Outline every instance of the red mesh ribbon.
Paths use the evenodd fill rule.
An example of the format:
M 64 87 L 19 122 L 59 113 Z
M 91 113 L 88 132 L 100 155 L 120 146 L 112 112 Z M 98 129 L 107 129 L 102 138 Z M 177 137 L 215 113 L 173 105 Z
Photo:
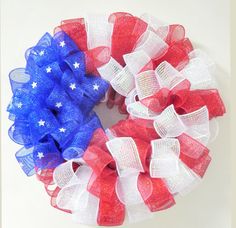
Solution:
M 208 109 L 209 114 L 209 118 L 212 119 L 213 117 L 222 116 L 226 111 L 223 101 L 217 89 L 211 89 L 207 90 L 195 90 L 191 91 L 187 94 L 187 98 L 186 101 L 179 107 L 186 113 L 191 112 L 202 106 L 206 105 Z
M 153 121 L 149 120 L 139 119 L 128 119 L 126 120 L 122 120 L 117 123 L 118 124 L 113 125 L 110 129 L 117 137 L 126 137 L 139 138 L 147 142 L 149 142 L 152 140 L 159 138 L 159 137 L 154 128 L 153 127 Z
M 209 117 L 210 119 L 214 117 L 221 116 L 225 113 L 225 108 L 222 100 L 218 92 L 219 91 L 215 89 L 205 90 L 196 90 L 190 91 L 190 84 L 188 80 L 184 80 L 176 86 L 171 90 L 164 88 L 161 89 L 156 93 L 152 96 L 142 99 L 141 102 L 143 104 L 153 111 L 159 113 L 165 109 L 165 108 L 173 103 L 178 114 L 183 114 L 190 113 L 206 105 L 208 109 L 209 113 Z
M 87 187 L 88 192 L 99 198 L 99 206 L 97 218 L 97 224 L 104 226 L 111 226 L 124 224 L 126 206 L 120 200 L 116 191 L 117 179 L 121 177 L 121 173 L 117 171 L 116 163 L 106 145 L 109 140 L 103 129 L 97 129 L 94 133 L 89 145 L 82 158 L 89 167 L 89 181 Z M 88 50 L 85 20 L 81 18 L 62 21 L 61 25 L 56 28 L 55 31 L 62 30 L 70 36 L 76 44 L 80 50 L 84 51 L 86 64 L 86 73 L 90 74 L 100 75 L 96 69 L 109 62 L 111 56 L 119 63 L 123 66 L 125 66 L 123 55 L 130 53 L 135 49 L 138 40 L 148 28 L 148 24 L 139 18 L 124 12 L 118 12 L 110 15 L 108 21 L 114 25 L 111 40 L 111 47 L 105 47 L 103 46 Z M 167 209 L 175 204 L 174 196 L 170 192 L 174 194 L 166 180 L 159 178 L 152 178 L 149 170 L 152 157 L 152 152 L 151 141 L 160 138 L 153 126 L 153 120 L 137 119 L 128 116 L 127 120 L 121 120 L 109 129 L 111 133 L 115 137 L 131 137 L 134 142 L 138 153 L 135 154 L 136 161 L 141 162 L 141 167 L 136 174 L 138 174 L 138 179 L 137 184 L 138 190 L 145 204 L 151 212 Z M 175 109 L 178 114 L 184 114 L 193 112 L 206 105 L 209 112 L 209 119 L 225 114 L 225 107 L 217 89 L 205 89 L 191 90 L 191 83 L 186 79 L 181 82 L 171 89 L 162 87 L 153 95 L 140 100 L 141 103 L 157 114 L 161 112 L 170 105 L 173 104 Z M 185 37 L 185 31 L 183 26 L 179 25 L 170 25 L 168 33 L 164 40 L 169 45 L 166 51 L 159 57 L 149 61 L 140 71 L 155 70 L 158 65 L 164 61 L 168 62 L 179 71 L 183 69 L 189 62 L 189 53 L 194 49 L 189 39 Z M 203 177 L 211 160 L 208 149 L 198 141 L 186 134 L 182 134 L 177 137 L 179 144 L 178 158 L 192 171 L 199 176 Z M 53 185 L 53 169 L 47 169 L 40 171 L 36 170 L 37 176 L 40 181 L 44 183 L 46 191 L 51 197 L 51 202 L 52 206 L 66 212 L 71 213 L 71 211 L 58 208 L 56 201 L 58 194 L 61 189 L 58 187 L 51 189 Z M 110 108 L 117 104 L 120 113 L 127 113 L 125 102 L 125 97 L 120 95 L 110 86 L 107 96 L 108 96 L 107 105 Z M 71 171 L 73 175 L 80 165 L 74 162 Z
M 211 160 L 211 158 L 209 155 L 209 150 L 203 145 L 189 136 L 185 134 L 180 135 L 178 138 L 180 145 L 180 159 L 191 169 L 197 174 L 201 177 L 203 177 L 208 166 Z
M 86 163 L 93 169 L 93 173 L 90 179 L 88 186 L 88 191 L 96 196 L 100 198 L 99 205 L 99 211 L 97 221 L 99 225 L 107 225 L 105 226 L 114 225 L 120 225 L 123 223 L 125 215 L 125 207 L 118 199 L 115 191 L 115 187 L 117 176 L 115 168 L 115 163 L 112 157 L 106 147 L 104 143 L 108 140 L 103 130 L 99 129 L 95 132 L 90 144 L 83 157 Z
M 147 174 L 140 174 L 138 180 L 138 188 L 145 203 L 149 208 L 152 212 L 163 210 L 168 208 L 174 205 L 175 201 L 173 197 L 168 190 L 164 182 L 159 178 L 152 178 Z
M 139 119 L 131 120 L 129 119 L 121 121 L 115 125 L 112 129 L 115 134 L 119 137 L 125 137 L 129 136 L 134 138 L 136 143 L 139 150 L 139 155 L 146 172 L 148 172 L 150 154 L 150 150 L 149 146 L 150 141 L 158 138 L 157 132 L 156 134 L 152 128 L 146 124 L 146 127 L 144 124 L 144 120 Z M 203 145 L 191 137 L 185 134 L 183 134 L 177 138 L 180 143 L 180 159 L 191 169 L 202 178 L 211 160 L 209 154 L 209 150 Z M 140 138 L 148 142 L 146 145 Z
M 125 102 L 125 97 L 119 94 L 111 87 L 109 87 L 107 94 L 108 99 L 107 102 L 107 107 L 111 109 L 112 108 L 115 106 L 118 106 L 118 109 L 121 114 L 127 114 L 127 112 Z
M 103 65 L 109 61 L 110 57 L 110 48 L 108 47 L 99 47 L 85 51 L 86 70 L 86 73 L 89 74 L 99 75 L 97 68 Z
M 111 53 L 112 57 L 116 59 L 121 65 L 124 65 L 123 55 L 129 53 L 133 50 L 135 44 L 140 36 L 144 33 L 148 26 L 141 20 L 137 18 L 130 15 L 123 14 L 117 15 L 119 16 L 111 15 L 111 17 L 114 21 L 114 28 L 112 38 L 112 48 Z M 184 38 L 185 32 L 183 26 L 179 25 L 169 25 L 169 32 L 167 36 L 166 41 L 168 43 L 169 47 L 167 51 L 164 56 L 153 59 L 141 69 L 140 73 L 147 70 L 154 70 L 161 62 L 165 61 L 169 62 L 172 66 L 177 68 L 179 70 L 183 69 L 185 65 L 189 62 L 189 58 L 188 54 L 193 50 L 192 44 L 188 38 Z M 108 105 L 112 104 L 112 107 L 115 103 L 113 97 L 117 96 L 115 91 L 108 95 Z M 120 112 L 123 113 L 125 109 L 124 100 L 118 104 Z M 120 32 L 124 30 L 124 33 Z
M 117 197 L 115 190 L 116 178 L 117 180 L 117 175 L 115 171 L 108 170 L 104 170 L 104 172 L 100 177 L 100 184 L 99 182 L 100 194 L 99 211 L 97 221 L 99 225 L 104 225 L 108 226 L 115 225 L 120 225 L 123 223 L 125 216 L 125 206 L 121 203 Z
M 88 49 L 87 46 L 87 36 L 84 19 L 82 18 L 79 18 L 75 19 L 64 20 L 60 23 L 62 24 L 56 28 L 55 31 L 56 32 L 59 30 L 63 30 L 69 36 L 71 37 L 81 51 L 85 51 Z
M 86 68 L 86 73 L 88 74 L 92 74 L 99 75 L 97 71 L 97 68 L 103 65 L 109 61 L 110 57 L 110 48 L 106 47 L 99 47 L 92 49 L 88 50 L 87 43 L 87 34 L 85 25 L 84 18 L 80 18 L 76 19 L 71 19 L 62 21 L 60 26 L 59 26 L 55 29 L 55 33 L 56 32 L 60 30 L 64 31 L 69 36 L 73 39 L 73 40 L 80 50 L 85 52 Z
M 114 161 L 104 144 L 108 139 L 103 131 L 99 128 L 95 133 L 91 143 L 89 147 L 84 154 L 83 158 L 88 165 L 94 170 L 88 185 L 88 191 L 96 196 L 100 199 L 99 205 L 98 220 L 98 225 L 120 225 L 123 223 L 125 214 L 125 206 L 118 200 L 115 190 L 115 186 L 117 178 L 117 175 Z M 163 181 L 160 179 L 151 179 L 148 173 L 149 172 L 150 144 L 139 138 L 134 139 L 138 149 L 140 159 L 145 170 L 146 174 L 140 174 L 138 180 L 138 188 L 142 197 L 143 197 L 145 204 L 149 207 L 151 211 L 156 211 L 165 209 L 175 204 L 174 198 L 169 192 Z M 137 131 L 134 130 L 138 137 Z M 131 124 L 131 120 L 127 120 Z M 149 133 L 149 141 L 151 135 Z
M 44 185 L 45 189 L 47 193 L 51 198 L 51 206 L 59 210 L 63 211 L 67 213 L 71 213 L 71 211 L 59 208 L 56 203 L 56 199 L 61 189 L 59 187 L 55 187 L 54 184 L 53 179 L 53 175 L 54 169 L 46 169 L 39 171 L 40 170 L 36 170 L 36 175 L 39 181 L 41 181 Z
M 125 13 L 121 13 L 117 14 L 118 13 L 110 15 L 110 20 L 114 22 L 114 25 L 112 37 L 112 45 L 111 56 L 122 65 L 124 66 L 124 62 L 123 55 L 132 52 L 133 49 L 139 37 L 144 33 L 147 28 L 147 23 L 140 19 L 129 14 Z
M 172 65 L 174 67 L 179 70 L 183 69 L 185 65 L 189 62 L 189 57 L 188 55 L 193 49 L 192 45 L 189 39 L 188 38 L 184 38 L 184 39 L 176 41 L 177 42 L 171 42 L 169 47 L 166 53 L 163 57 L 153 60 L 154 64 L 154 68 L 155 68 L 161 63 L 164 61 L 166 61 Z
M 169 45 L 171 45 L 175 43 L 176 42 L 183 40 L 185 36 L 185 30 L 183 26 L 178 24 L 171 24 L 173 25 L 169 25 L 169 31 L 165 40 Z
M 125 206 L 118 198 L 116 192 L 116 183 L 118 175 L 116 169 L 116 165 L 113 158 L 106 147 L 106 143 L 108 139 L 105 133 L 102 129 L 97 129 L 94 134 L 90 144 L 83 157 L 83 158 L 87 165 L 91 167 L 93 171 L 86 189 L 92 194 L 99 198 L 99 208 L 97 218 L 97 222 L 99 225 L 108 226 L 120 225 L 124 222 L 125 216 Z M 148 120 L 134 119 L 136 120 L 128 119 L 119 122 L 111 128 L 111 131 L 118 136 L 132 136 L 137 147 L 140 159 L 145 172 L 139 174 L 137 185 L 139 191 L 144 202 L 151 212 L 163 210 L 172 206 L 176 203 L 173 196 L 169 191 L 165 182 L 159 178 L 151 178 L 149 174 L 149 163 L 151 154 L 150 141 L 159 137 L 152 127 L 152 121 Z M 182 134 L 178 138 L 180 145 L 180 160 L 202 178 L 210 162 L 209 150 L 204 146 L 186 134 Z M 56 199 L 60 189 L 58 187 L 54 190 L 49 190 L 48 187 L 52 182 L 52 176 L 53 170 L 44 170 L 42 173 L 38 174 L 39 179 L 44 182 L 48 193 L 51 197 L 51 205 L 59 209 L 56 204 Z M 79 167 L 76 164 L 75 170 Z M 62 210 L 69 213 L 69 210 Z

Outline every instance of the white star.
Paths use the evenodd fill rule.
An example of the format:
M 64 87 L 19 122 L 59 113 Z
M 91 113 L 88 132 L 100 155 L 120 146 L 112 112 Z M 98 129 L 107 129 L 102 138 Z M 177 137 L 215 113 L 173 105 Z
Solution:
M 33 89 L 37 87 L 37 82 L 33 82 L 31 85 Z
M 25 165 L 21 162 L 19 162 L 20 167 L 23 167 Z
M 71 89 L 72 90 L 76 89 L 76 84 L 74 83 L 70 83 L 70 86 L 69 86 Z
M 64 128 L 59 128 L 59 131 L 63 133 L 65 133 L 66 129 Z
M 59 45 L 60 46 L 63 48 L 66 44 L 65 41 L 61 41 Z
M 37 157 L 40 159 L 44 157 L 44 154 L 42 152 L 38 152 Z
M 20 102 L 17 104 L 17 106 L 20 110 L 21 109 L 23 104 Z
M 80 64 L 77 62 L 76 61 L 73 65 L 75 69 L 79 68 Z
M 38 121 L 39 126 L 44 126 L 45 124 L 45 120 L 44 122 L 41 118 L 40 121 Z
M 33 49 L 31 52 L 32 53 L 35 55 L 37 55 L 37 51 L 36 53 Z
M 49 73 L 51 73 L 52 68 L 50 66 L 46 68 L 46 72 Z
M 93 86 L 93 90 L 94 90 L 98 91 L 100 86 L 98 84 L 94 84 Z
M 41 50 L 39 53 L 40 56 L 43 56 L 44 54 L 44 50 Z
M 15 126 L 12 126 L 11 129 L 12 132 L 16 131 L 15 130 Z
M 55 105 L 55 107 L 59 108 L 62 107 L 62 103 L 61 102 L 57 102 Z

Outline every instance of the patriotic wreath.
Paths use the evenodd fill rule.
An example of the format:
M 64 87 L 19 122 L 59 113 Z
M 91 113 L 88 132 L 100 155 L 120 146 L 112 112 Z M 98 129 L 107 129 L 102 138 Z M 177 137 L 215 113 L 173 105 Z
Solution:
M 214 70 L 214 63 L 205 53 L 193 47 L 189 39 L 185 37 L 184 27 L 178 24 L 168 25 L 147 14 L 143 14 L 140 18 L 124 12 L 117 12 L 108 16 L 88 15 L 84 18 L 65 20 L 55 29 L 53 37 L 47 32 L 35 46 L 25 51 L 26 67 L 13 70 L 9 75 L 13 96 L 8 108 L 9 117 L 14 123 L 9 130 L 9 136 L 15 142 L 24 146 L 16 154 L 16 158 L 25 173 L 29 176 L 35 174 L 44 184 L 47 192 L 51 197 L 51 205 L 72 215 L 73 219 L 80 223 L 108 226 L 122 225 L 126 217 L 129 222 L 136 222 L 147 218 L 156 211 L 167 209 L 175 204 L 174 196 L 188 193 L 202 178 L 211 160 L 209 150 L 206 146 L 210 138 L 209 120 L 225 113 L 225 108 L 212 77 Z M 103 129 L 101 122 L 92 108 L 101 102 L 106 102 L 110 109 L 116 104 L 120 112 L 127 115 L 126 119 L 120 121 L 107 129 Z

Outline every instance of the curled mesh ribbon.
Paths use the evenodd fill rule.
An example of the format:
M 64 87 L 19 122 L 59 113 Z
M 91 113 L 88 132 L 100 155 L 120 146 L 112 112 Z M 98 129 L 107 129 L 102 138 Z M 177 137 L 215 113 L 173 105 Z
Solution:
M 105 226 L 121 226 L 126 220 L 131 223 L 151 217 L 153 212 L 167 209 L 175 204 L 174 196 L 186 194 L 198 184 L 209 166 L 211 159 L 207 145 L 211 137 L 209 125 L 212 119 L 225 114 L 224 104 L 217 89 L 214 78 L 215 64 L 205 53 L 198 49 L 194 49 L 189 39 L 185 37 L 185 28 L 178 24 L 169 25 L 148 14 L 143 14 L 140 18 L 125 12 L 117 12 L 110 15 L 87 15 L 83 18 L 64 20 L 54 30 L 54 36 L 46 33 L 35 46 L 28 49 L 25 54 L 26 62 L 25 68 L 18 68 L 10 72 L 9 76 L 13 95 L 7 110 L 13 123 L 8 132 L 10 139 L 23 146 L 16 154 L 16 159 L 27 176 L 35 175 L 44 185 L 46 191 L 51 198 L 51 206 L 71 214 L 74 221 L 85 224 Z M 100 102 L 107 102 L 107 106 L 111 108 L 116 105 L 121 113 L 125 113 L 127 118 L 105 130 L 93 109 Z
M 92 110 L 95 105 L 103 98 L 108 88 L 108 83 L 99 77 L 90 74 L 86 74 L 85 57 L 70 37 L 63 32 L 58 32 L 52 38 L 48 33 L 43 36 L 37 44 L 26 52 L 27 63 L 25 68 L 13 70 L 10 74 L 10 80 L 13 93 L 12 101 L 8 107 L 9 116 L 14 122 L 9 131 L 10 138 L 17 143 L 24 145 L 25 149 L 21 149 L 16 155 L 18 161 L 20 161 L 23 169 L 27 174 L 31 174 L 35 168 L 40 169 L 45 169 L 54 168 L 66 160 L 82 157 L 92 137 L 94 130 L 101 127 L 101 123 L 97 116 Z

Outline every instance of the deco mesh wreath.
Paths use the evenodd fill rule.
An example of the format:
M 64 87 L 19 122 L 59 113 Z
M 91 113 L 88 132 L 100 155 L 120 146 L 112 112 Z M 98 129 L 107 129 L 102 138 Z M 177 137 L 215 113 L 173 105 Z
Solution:
M 9 135 L 13 141 L 24 146 L 16 154 L 16 158 L 25 173 L 29 176 L 36 174 L 39 180 L 43 182 L 50 197 L 52 206 L 72 214 L 74 220 L 80 223 L 110 226 L 123 224 L 125 218 L 131 223 L 147 218 L 156 211 L 167 209 L 175 204 L 174 196 L 182 195 L 191 190 L 202 178 L 211 160 L 207 144 L 210 136 L 209 127 L 209 120 L 225 113 L 225 108 L 212 77 L 214 70 L 214 63 L 200 50 L 194 49 L 189 39 L 185 37 L 184 27 L 177 24 L 167 25 L 146 14 L 140 18 L 124 12 L 111 14 L 110 17 L 89 15 L 84 18 L 65 20 L 55 30 L 53 37 L 47 32 L 35 46 L 26 51 L 26 67 L 13 70 L 9 75 L 13 94 L 12 101 L 8 107 L 9 117 L 14 123 L 9 130 Z M 127 118 L 104 130 L 93 108 L 103 100 L 110 109 L 116 104 L 120 112 L 127 114 Z M 51 185 L 56 187 L 51 191 Z

